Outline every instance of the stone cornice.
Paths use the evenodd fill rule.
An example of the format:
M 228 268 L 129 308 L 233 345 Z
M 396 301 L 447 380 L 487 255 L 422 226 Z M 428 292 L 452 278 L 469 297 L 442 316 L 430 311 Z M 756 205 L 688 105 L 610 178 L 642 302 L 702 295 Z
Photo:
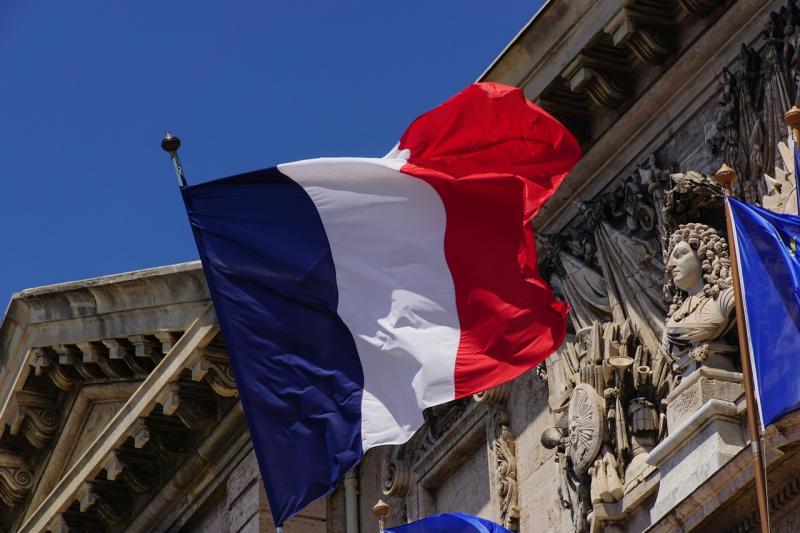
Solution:
M 751 0 L 731 3 L 717 2 L 713 16 L 700 16 L 700 4 L 710 6 L 716 2 L 685 1 L 674 5 L 675 52 L 660 65 L 646 64 L 640 60 L 632 60 L 634 81 L 629 97 L 614 110 L 605 109 L 590 102 L 590 107 L 571 117 L 591 130 L 591 138 L 584 142 L 586 152 L 550 202 L 546 204 L 534 222 L 538 230 L 555 234 L 576 216 L 579 202 L 590 200 L 618 178 L 633 170 L 710 101 L 716 93 L 722 69 L 734 60 L 742 42 L 755 42 L 762 28 L 760 24 L 751 24 L 752 19 L 763 19 L 768 12 L 784 3 L 775 1 Z M 588 3 L 561 2 L 554 0 L 546 6 L 487 71 L 481 80 L 502 82 L 523 87 L 527 96 L 558 116 L 552 97 L 564 104 L 575 105 L 574 112 L 579 111 L 581 95 L 586 92 L 586 75 L 590 75 L 592 57 L 586 58 L 586 50 L 594 52 L 592 42 L 616 42 L 616 46 L 629 46 L 631 37 L 623 35 L 637 25 L 620 24 L 620 10 L 636 3 L 606 0 Z M 613 67 L 610 55 L 603 69 L 608 70 Z M 552 94 L 555 81 L 562 87 Z M 564 116 L 567 126 L 574 128 Z M 584 64 L 576 69 L 576 62 Z M 626 74 L 618 67 L 618 74 Z
M 45 499 L 20 527 L 19 531 L 45 531 L 53 528 L 54 521 L 62 520 L 61 516 L 76 500 L 80 500 L 81 512 L 86 505 L 86 498 L 93 495 L 92 488 L 95 478 L 115 460 L 112 453 L 132 437 L 136 449 L 143 448 L 153 435 L 145 420 L 158 405 L 169 401 L 165 396 L 170 386 L 178 381 L 183 371 L 191 369 L 202 350 L 217 335 L 216 317 L 209 303 L 205 312 L 199 316 L 137 389 L 108 425 L 101 436 L 91 444 L 76 462 L 65 474 Z
M 30 289 L 17 293 L 12 297 L 0 328 L 0 413 L 4 412 L 13 390 L 17 389 L 32 346 L 47 346 L 143 333 L 164 329 L 181 330 L 200 313 L 209 300 L 205 279 L 199 261 Z

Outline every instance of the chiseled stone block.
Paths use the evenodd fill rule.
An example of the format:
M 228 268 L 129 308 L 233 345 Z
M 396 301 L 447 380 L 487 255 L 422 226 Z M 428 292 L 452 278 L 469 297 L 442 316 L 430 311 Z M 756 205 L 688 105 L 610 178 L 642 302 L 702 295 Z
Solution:
M 740 420 L 736 414 L 736 406 L 733 402 L 717 399 L 711 399 L 674 429 L 669 436 L 651 451 L 646 461 L 660 470 L 660 481 L 656 501 L 651 512 L 651 523 L 655 523 L 692 492 L 739 452 L 746 444 L 744 429 Z
M 667 398 L 667 421 L 668 431 L 671 436 L 684 421 L 689 418 L 711 399 L 716 399 L 734 403 L 744 392 L 741 382 L 743 377 L 741 373 L 705 367 L 700 367 L 682 381 L 670 394 Z
M 264 486 L 261 479 L 255 453 L 251 450 L 230 474 L 227 481 L 227 518 L 230 525 L 229 533 L 269 533 L 275 530 Z M 311 504 L 300 513 L 284 524 L 284 533 L 326 533 L 326 515 L 325 498 L 321 498 Z

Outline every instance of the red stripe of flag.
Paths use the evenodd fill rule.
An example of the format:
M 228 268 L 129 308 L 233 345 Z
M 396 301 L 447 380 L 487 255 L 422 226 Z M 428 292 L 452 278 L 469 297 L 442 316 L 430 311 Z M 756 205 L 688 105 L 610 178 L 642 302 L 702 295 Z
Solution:
M 454 282 L 461 332 L 455 371 L 455 392 L 457 399 L 499 385 L 528 371 L 556 350 L 565 339 L 568 305 L 555 299 L 550 288 L 538 272 L 532 219 L 554 192 L 581 155 L 579 144 L 563 125 L 526 99 L 520 89 L 493 83 L 479 83 L 469 87 L 440 106 L 416 119 L 401 138 L 399 149 L 410 149 L 411 157 L 401 172 L 426 180 L 440 195 L 446 212 L 445 254 Z

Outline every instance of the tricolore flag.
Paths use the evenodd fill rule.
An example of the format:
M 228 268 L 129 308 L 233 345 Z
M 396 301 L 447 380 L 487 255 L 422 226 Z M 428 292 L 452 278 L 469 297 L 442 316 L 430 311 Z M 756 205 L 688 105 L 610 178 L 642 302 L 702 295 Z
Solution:
M 445 513 L 424 518 L 402 526 L 386 529 L 384 533 L 511 533 L 511 531 L 491 521 L 470 515 L 461 513 Z
M 800 407 L 800 368 L 797 363 L 800 352 L 800 254 L 800 216 L 776 213 L 761 207 L 728 198 L 734 232 L 736 252 L 748 335 L 748 341 L 762 426 L 765 427 L 786 413 Z
M 406 442 L 423 423 L 422 409 L 502 384 L 533 368 L 560 345 L 565 335 L 567 304 L 557 301 L 537 270 L 532 219 L 581 155 L 576 140 L 559 122 L 526 100 L 520 89 L 489 83 L 474 84 L 442 105 L 413 121 L 396 148 L 385 158 L 325 158 L 302 161 L 183 188 L 184 199 L 235 376 L 276 524 L 281 524 L 307 504 L 333 490 L 337 481 L 373 446 Z

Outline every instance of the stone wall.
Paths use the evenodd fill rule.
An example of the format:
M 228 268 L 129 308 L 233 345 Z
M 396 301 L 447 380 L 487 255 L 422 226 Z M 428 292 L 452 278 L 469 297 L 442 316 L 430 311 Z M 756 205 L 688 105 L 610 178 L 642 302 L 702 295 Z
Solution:
M 236 465 L 223 483 L 203 503 L 184 527 L 184 531 L 196 533 L 269 533 L 275 531 L 264 486 L 261 480 L 254 452 L 251 447 L 249 453 Z M 284 525 L 284 533 L 328 533 L 327 520 L 327 498 L 322 498 L 312 504 Z

